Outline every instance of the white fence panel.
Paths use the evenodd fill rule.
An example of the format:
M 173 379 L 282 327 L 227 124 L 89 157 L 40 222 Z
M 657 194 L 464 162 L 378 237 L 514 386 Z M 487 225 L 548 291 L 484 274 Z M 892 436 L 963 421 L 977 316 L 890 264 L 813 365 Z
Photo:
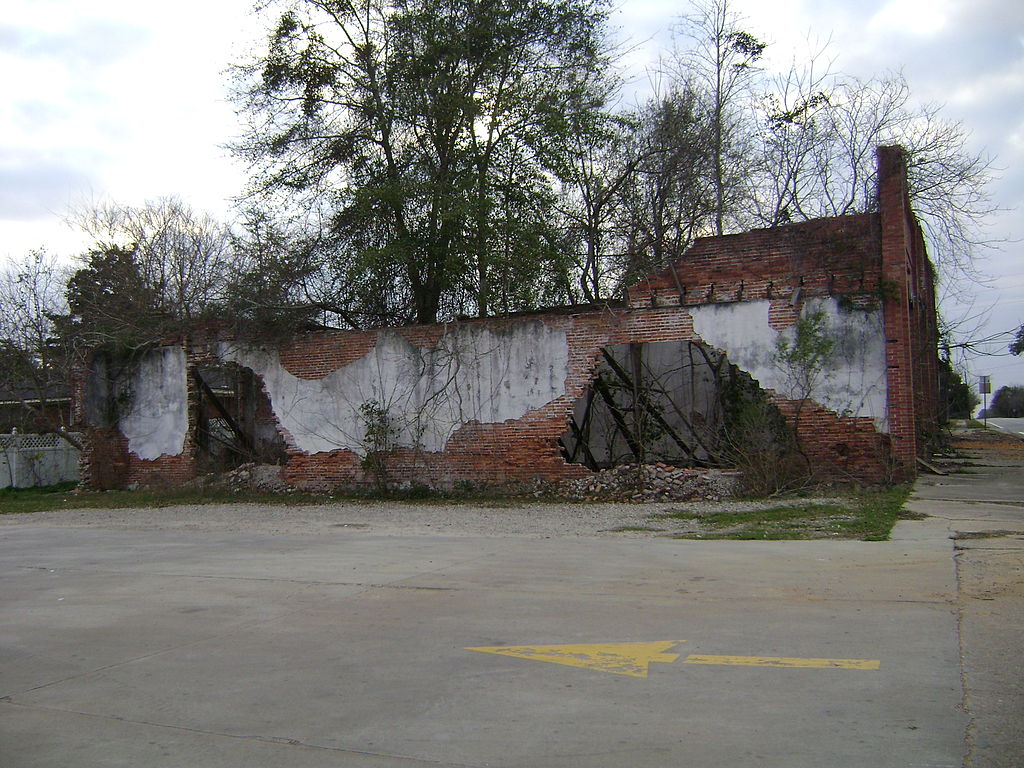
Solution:
M 13 435 L 0 435 L 0 488 L 23 488 L 47 486 L 79 479 L 78 459 L 79 451 L 56 434 L 17 434 Z

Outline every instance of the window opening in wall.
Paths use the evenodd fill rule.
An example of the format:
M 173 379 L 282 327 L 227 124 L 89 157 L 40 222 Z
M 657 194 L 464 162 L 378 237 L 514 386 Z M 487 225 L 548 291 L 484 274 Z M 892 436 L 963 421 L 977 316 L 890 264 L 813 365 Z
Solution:
M 198 420 L 197 429 L 199 449 L 209 471 L 225 471 L 250 462 L 269 464 L 282 463 L 286 458 L 284 442 L 279 433 L 269 402 L 258 378 L 251 370 L 234 364 L 198 367 L 193 372 L 196 385 L 198 405 Z
M 702 344 L 681 341 L 624 344 L 605 347 L 588 389 L 575 405 L 567 430 L 560 440 L 565 459 L 595 470 L 633 463 L 664 463 L 678 466 L 717 467 L 718 442 L 716 436 L 721 420 L 721 399 L 717 382 L 723 368 L 728 365 L 724 355 Z
M 728 361 L 723 353 L 698 342 L 672 341 L 614 345 L 604 348 L 588 389 L 576 403 L 560 443 L 564 459 L 595 471 L 623 465 L 660 463 L 678 467 L 730 467 L 757 474 L 788 463 L 800 463 L 793 431 L 756 381 Z

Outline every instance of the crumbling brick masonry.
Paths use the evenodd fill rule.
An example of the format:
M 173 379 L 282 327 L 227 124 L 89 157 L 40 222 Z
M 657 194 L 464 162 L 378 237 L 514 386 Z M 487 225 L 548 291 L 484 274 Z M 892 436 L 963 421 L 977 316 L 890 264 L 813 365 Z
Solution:
M 599 460 L 569 461 L 563 438 L 578 402 L 588 397 L 601 356 L 616 345 L 697 344 L 749 374 L 789 421 L 819 476 L 873 482 L 910 477 L 938 414 L 937 335 L 932 274 L 920 230 L 909 207 L 902 151 L 892 146 L 879 149 L 879 211 L 698 240 L 676 264 L 631 286 L 626 302 L 426 326 L 312 333 L 275 345 L 204 329 L 150 351 L 121 384 L 102 379 L 102 356 L 78 376 L 76 414 L 88 437 L 82 460 L 83 484 L 96 488 L 178 483 L 204 471 L 204 459 L 218 442 L 240 441 L 245 450 L 281 464 L 285 483 L 303 489 L 413 484 L 440 487 L 557 485 L 590 474 Z M 837 345 L 825 375 L 802 381 L 778 362 L 779 341 L 793 341 L 797 319 L 812 312 Z M 131 392 L 116 414 L 103 409 L 118 390 Z M 229 384 L 210 383 L 211 369 L 236 378 Z M 672 425 L 648 408 L 675 440 L 683 444 Z

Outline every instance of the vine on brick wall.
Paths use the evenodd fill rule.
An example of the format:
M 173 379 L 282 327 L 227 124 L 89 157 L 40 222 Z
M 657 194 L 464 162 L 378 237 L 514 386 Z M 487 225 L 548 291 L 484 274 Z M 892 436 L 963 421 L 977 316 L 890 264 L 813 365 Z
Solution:
M 371 475 L 378 491 L 385 493 L 391 490 L 387 467 L 387 456 L 394 450 L 399 431 L 387 407 L 373 398 L 362 403 L 358 409 L 364 424 L 363 441 L 364 457 L 362 461 L 363 469 Z

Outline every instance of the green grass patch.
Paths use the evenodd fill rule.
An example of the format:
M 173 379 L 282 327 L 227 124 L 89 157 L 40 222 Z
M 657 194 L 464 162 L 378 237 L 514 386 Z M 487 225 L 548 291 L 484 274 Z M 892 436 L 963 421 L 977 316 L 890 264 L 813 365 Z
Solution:
M 307 494 L 262 494 L 233 492 L 229 490 L 185 489 L 87 492 L 76 492 L 74 483 L 44 488 L 0 490 L 0 514 L 18 514 L 73 509 L 159 508 L 168 506 L 231 503 L 262 503 L 284 505 L 322 504 L 330 500 L 326 497 Z
M 879 491 L 862 491 L 827 502 L 803 502 L 737 512 L 703 513 L 690 510 L 671 511 L 651 517 L 665 520 L 673 519 L 689 523 L 694 530 L 677 533 L 676 538 L 700 539 L 772 540 L 836 538 L 870 540 L 887 540 L 910 491 L 909 484 Z
M 490 508 L 519 509 L 534 503 L 543 503 L 544 499 L 514 497 L 496 493 L 444 491 L 414 487 L 385 493 L 373 490 L 351 490 L 334 494 L 288 493 L 266 493 L 218 488 L 179 488 L 124 491 L 78 492 L 74 482 L 45 488 L 0 490 L 0 515 L 74 509 L 162 508 L 170 506 L 243 503 L 258 503 L 289 506 L 322 504 L 347 501 L 362 502 L 383 502 L 421 506 L 429 505 L 475 504 Z

